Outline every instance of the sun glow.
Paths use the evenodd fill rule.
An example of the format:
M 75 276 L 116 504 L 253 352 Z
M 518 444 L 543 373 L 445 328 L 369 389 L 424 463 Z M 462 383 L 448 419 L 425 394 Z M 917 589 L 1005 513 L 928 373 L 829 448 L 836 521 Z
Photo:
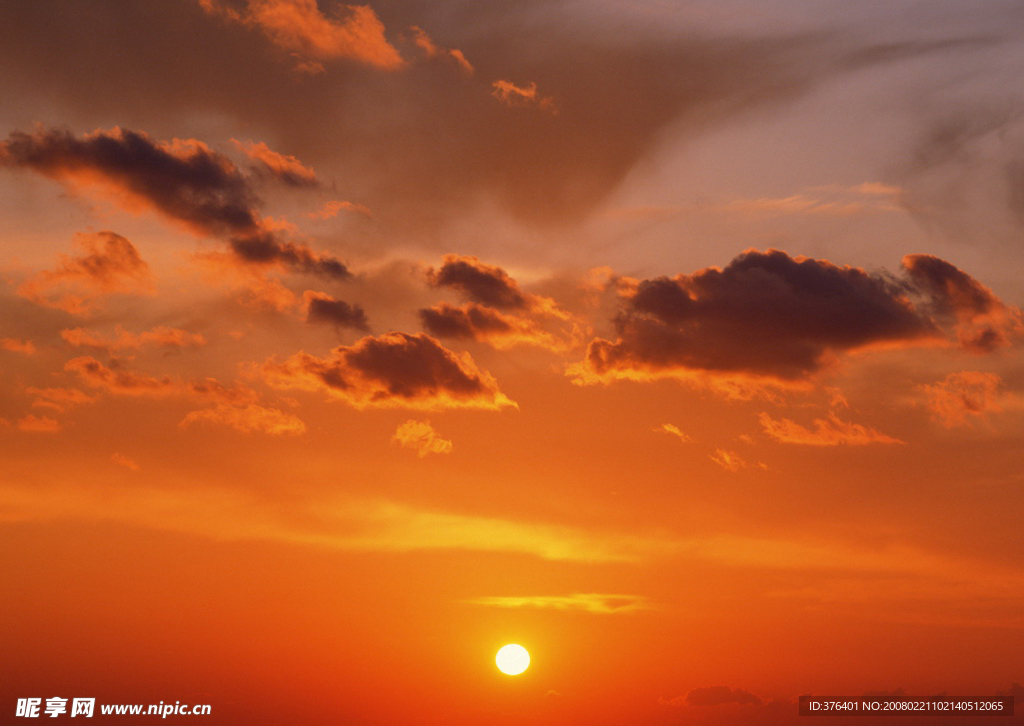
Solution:
M 514 676 L 522 673 L 529 667 L 530 661 L 530 656 L 527 650 L 519 644 L 509 644 L 502 647 L 497 653 L 495 660 L 498 669 L 505 674 Z

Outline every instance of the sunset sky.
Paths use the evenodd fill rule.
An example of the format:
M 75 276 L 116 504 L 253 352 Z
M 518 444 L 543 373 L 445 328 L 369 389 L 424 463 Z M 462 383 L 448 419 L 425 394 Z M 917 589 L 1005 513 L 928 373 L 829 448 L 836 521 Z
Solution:
M 796 724 L 800 694 L 858 698 L 867 693 L 1024 698 L 1024 513 L 1024 16 L 1014 0 L 516 0 L 375 0 L 365 7 L 313 0 L 43 0 L 0 3 L 0 551 L 3 563 L 0 714 L 25 697 L 94 697 L 102 703 L 210 703 L 206 724 L 706 724 Z M 493 657 L 506 642 L 526 646 L 533 662 L 521 677 L 500 674 Z

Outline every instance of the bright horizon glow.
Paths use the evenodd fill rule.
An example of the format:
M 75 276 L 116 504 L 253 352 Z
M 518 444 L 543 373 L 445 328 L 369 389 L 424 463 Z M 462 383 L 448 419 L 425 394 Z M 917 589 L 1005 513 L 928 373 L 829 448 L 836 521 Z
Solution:
M 523 646 L 516 644 L 508 644 L 499 649 L 496 655 L 495 661 L 498 669 L 507 675 L 515 676 L 521 674 L 529 667 L 530 661 L 530 657 L 529 653 Z

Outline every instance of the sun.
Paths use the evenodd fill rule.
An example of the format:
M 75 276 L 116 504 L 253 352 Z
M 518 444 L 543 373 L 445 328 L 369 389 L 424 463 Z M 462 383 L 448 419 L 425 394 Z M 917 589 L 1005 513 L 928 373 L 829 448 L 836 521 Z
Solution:
M 529 667 L 530 661 L 530 656 L 527 650 L 523 646 L 516 644 L 507 644 L 498 650 L 495 660 L 498 669 L 505 674 L 514 676 L 522 673 Z

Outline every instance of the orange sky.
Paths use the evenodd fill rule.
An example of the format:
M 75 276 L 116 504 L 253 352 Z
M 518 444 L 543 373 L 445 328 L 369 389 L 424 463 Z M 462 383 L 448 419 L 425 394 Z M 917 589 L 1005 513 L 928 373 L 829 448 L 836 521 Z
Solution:
M 1023 26 L 1008 2 L 859 5 L 797 2 L 382 2 L 356 7 L 306 0 L 174 0 L 73 4 L 47 1 L 0 6 L 0 349 L 0 539 L 4 568 L 2 710 L 24 697 L 96 697 L 99 703 L 209 702 L 214 724 L 796 724 L 798 695 L 1024 696 L 1024 541 L 1021 528 L 1024 377 L 1020 223 L 1024 217 Z M 497 672 L 493 654 L 509 641 L 530 649 L 532 667 L 517 678 Z

